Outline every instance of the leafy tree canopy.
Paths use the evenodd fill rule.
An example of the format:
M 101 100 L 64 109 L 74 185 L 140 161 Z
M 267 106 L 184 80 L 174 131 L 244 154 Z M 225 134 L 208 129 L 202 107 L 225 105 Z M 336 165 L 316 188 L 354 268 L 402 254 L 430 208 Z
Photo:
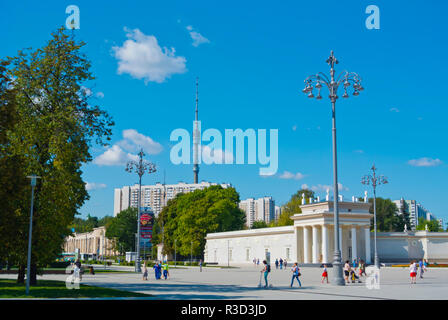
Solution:
M 293 221 L 290 217 L 295 214 L 299 214 L 302 213 L 300 207 L 302 204 L 302 198 L 305 194 L 305 202 L 309 204 L 309 198 L 314 199 L 314 192 L 308 189 L 301 189 L 291 196 L 289 202 L 284 205 L 282 209 L 282 212 L 277 222 L 277 226 L 282 226 L 293 225 Z
M 268 227 L 268 224 L 264 221 L 254 221 L 253 226 L 252 224 L 252 229 L 264 228 Z
M 202 256 L 205 245 L 205 237 L 207 233 L 219 232 L 237 230 L 241 230 L 245 223 L 245 213 L 238 207 L 239 199 L 239 195 L 234 188 L 223 188 L 220 186 L 212 186 L 202 190 L 196 190 L 192 192 L 184 194 L 179 194 L 173 199 L 168 201 L 167 205 L 159 215 L 157 221 L 163 236 L 164 246 L 165 253 L 173 253 L 175 240 L 177 251 L 180 255 L 189 256 L 192 248 L 193 255 Z M 157 239 L 161 241 L 163 237 L 159 236 Z
M 417 224 L 416 230 L 426 230 L 426 226 L 428 226 L 428 231 L 433 232 L 443 232 L 443 228 L 440 226 L 438 221 L 436 220 L 431 220 L 429 221 L 423 218 L 424 217 L 419 217 L 418 222 L 418 226 Z

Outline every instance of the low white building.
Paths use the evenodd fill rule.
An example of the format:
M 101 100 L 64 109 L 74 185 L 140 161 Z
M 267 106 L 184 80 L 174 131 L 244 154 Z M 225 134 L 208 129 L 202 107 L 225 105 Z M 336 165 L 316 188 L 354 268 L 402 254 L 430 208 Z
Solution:
M 207 234 L 204 255 L 205 262 L 214 262 L 222 265 L 231 264 L 243 264 L 252 263 L 254 258 L 264 260 L 268 252 L 272 260 L 282 258 L 292 262 L 298 262 L 302 264 L 314 264 L 331 263 L 333 259 L 334 245 L 334 227 L 333 202 L 329 201 L 301 205 L 302 214 L 297 214 L 291 217 L 295 224 L 291 226 L 235 231 Z M 415 232 L 377 233 L 377 244 L 379 257 L 382 262 L 397 262 L 423 258 L 433 261 L 448 261 L 448 233 L 420 231 Z M 374 235 L 370 230 L 371 220 L 374 216 L 369 213 L 370 204 L 362 202 L 339 202 L 339 240 L 343 261 L 360 258 L 369 263 L 373 262 L 374 246 Z

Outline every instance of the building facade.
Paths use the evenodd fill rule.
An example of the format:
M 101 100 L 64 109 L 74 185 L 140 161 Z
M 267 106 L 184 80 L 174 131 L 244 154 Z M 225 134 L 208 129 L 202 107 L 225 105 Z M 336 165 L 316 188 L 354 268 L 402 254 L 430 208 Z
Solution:
M 272 258 L 281 258 L 306 264 L 331 263 L 331 259 L 334 249 L 333 202 L 325 201 L 312 203 L 301 206 L 302 212 L 291 217 L 294 222 L 293 226 L 257 229 L 207 234 L 205 253 L 205 260 L 211 262 L 225 263 L 229 260 L 238 263 L 244 263 L 251 262 L 254 258 L 263 259 L 268 251 Z M 339 242 L 341 248 L 343 260 L 361 258 L 370 263 L 372 256 L 371 248 L 370 221 L 373 215 L 369 213 L 370 204 L 361 202 L 339 202 L 340 219 Z
M 114 249 L 114 245 L 113 241 L 109 239 L 105 236 L 106 229 L 103 225 L 103 227 L 94 228 L 91 232 L 81 233 L 75 233 L 71 236 L 65 237 L 64 248 L 64 253 L 73 253 L 78 250 L 82 257 L 88 257 L 94 259 L 98 259 L 99 257 L 116 255 L 117 253 Z
M 151 207 L 156 217 L 166 205 L 168 200 L 175 198 L 176 195 L 180 193 L 188 193 L 200 189 L 204 189 L 213 185 L 218 185 L 217 183 L 213 183 L 202 181 L 201 183 L 193 184 L 189 184 L 181 182 L 177 184 L 164 184 L 158 183 L 154 185 L 142 185 L 141 190 L 142 194 L 141 199 L 141 207 Z M 121 211 L 131 207 L 136 208 L 138 203 L 138 199 L 139 185 L 137 184 L 133 186 L 125 186 L 121 188 L 116 188 L 114 191 L 114 217 Z M 219 185 L 224 188 L 231 187 L 231 185 L 229 184 L 224 183 Z
M 334 233 L 333 202 L 324 201 L 300 206 L 303 214 L 297 214 L 292 217 L 295 225 L 280 227 L 246 230 L 207 234 L 204 255 L 205 262 L 213 262 L 223 265 L 231 264 L 240 265 L 252 263 L 253 258 L 262 260 L 269 256 L 271 260 L 282 258 L 290 262 L 297 262 L 301 264 L 315 264 L 332 263 L 334 250 Z M 448 232 L 408 231 L 410 232 L 377 233 L 377 240 L 378 255 L 381 262 L 408 262 L 414 259 L 427 259 L 431 262 L 448 262 Z M 370 204 L 362 202 L 340 202 L 339 241 L 343 261 L 358 258 L 365 260 L 368 264 L 372 263 L 374 254 L 374 233 L 370 231 L 371 221 L 373 215 L 369 213 Z
M 271 197 L 267 197 L 257 198 L 259 199 L 250 198 L 240 201 L 239 208 L 243 210 L 246 214 L 246 224 L 250 229 L 255 221 L 263 221 L 269 223 L 275 220 L 275 215 L 276 211 L 275 201 Z

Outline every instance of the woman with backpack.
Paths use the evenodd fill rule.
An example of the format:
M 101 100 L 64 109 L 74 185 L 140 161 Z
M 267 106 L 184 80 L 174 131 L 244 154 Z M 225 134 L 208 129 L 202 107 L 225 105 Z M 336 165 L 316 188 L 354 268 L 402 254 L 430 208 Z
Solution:
M 263 287 L 267 288 L 268 286 L 268 280 L 267 278 L 270 271 L 270 265 L 268 265 L 266 260 L 263 260 L 264 267 L 263 268 L 261 271 L 261 273 L 265 272 L 264 273 L 265 286 Z
M 300 270 L 298 266 L 298 265 L 297 261 L 293 266 L 291 270 L 293 274 L 292 273 L 292 277 L 290 287 L 292 287 L 294 282 L 294 279 L 297 279 L 298 284 L 299 282 L 299 287 L 301 287 L 301 283 L 299 279 L 300 274 L 301 276 Z

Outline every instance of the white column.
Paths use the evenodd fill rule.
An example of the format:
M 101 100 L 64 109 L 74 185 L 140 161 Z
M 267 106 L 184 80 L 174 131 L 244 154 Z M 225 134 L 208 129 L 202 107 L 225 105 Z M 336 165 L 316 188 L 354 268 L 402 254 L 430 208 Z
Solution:
M 294 244 L 293 248 L 294 252 L 292 257 L 294 261 L 297 261 L 297 263 L 299 259 L 298 244 L 298 228 L 296 227 L 294 227 Z
M 322 225 L 322 257 L 323 263 L 329 263 L 328 258 L 328 229 L 326 225 Z
M 352 251 L 352 260 L 355 259 L 357 259 L 357 234 L 356 236 L 357 229 L 356 227 L 352 227 L 351 229 L 351 233 Z
M 366 259 L 365 263 L 370 264 L 371 262 L 371 255 L 370 232 L 370 228 L 366 228 L 364 229 L 365 233 L 365 243 Z
M 312 228 L 312 263 L 319 263 L 319 248 L 318 231 L 318 227 L 315 225 L 313 225 Z
M 307 227 L 303 227 L 303 234 L 304 256 L 304 263 L 310 263 L 309 256 L 309 231 Z

